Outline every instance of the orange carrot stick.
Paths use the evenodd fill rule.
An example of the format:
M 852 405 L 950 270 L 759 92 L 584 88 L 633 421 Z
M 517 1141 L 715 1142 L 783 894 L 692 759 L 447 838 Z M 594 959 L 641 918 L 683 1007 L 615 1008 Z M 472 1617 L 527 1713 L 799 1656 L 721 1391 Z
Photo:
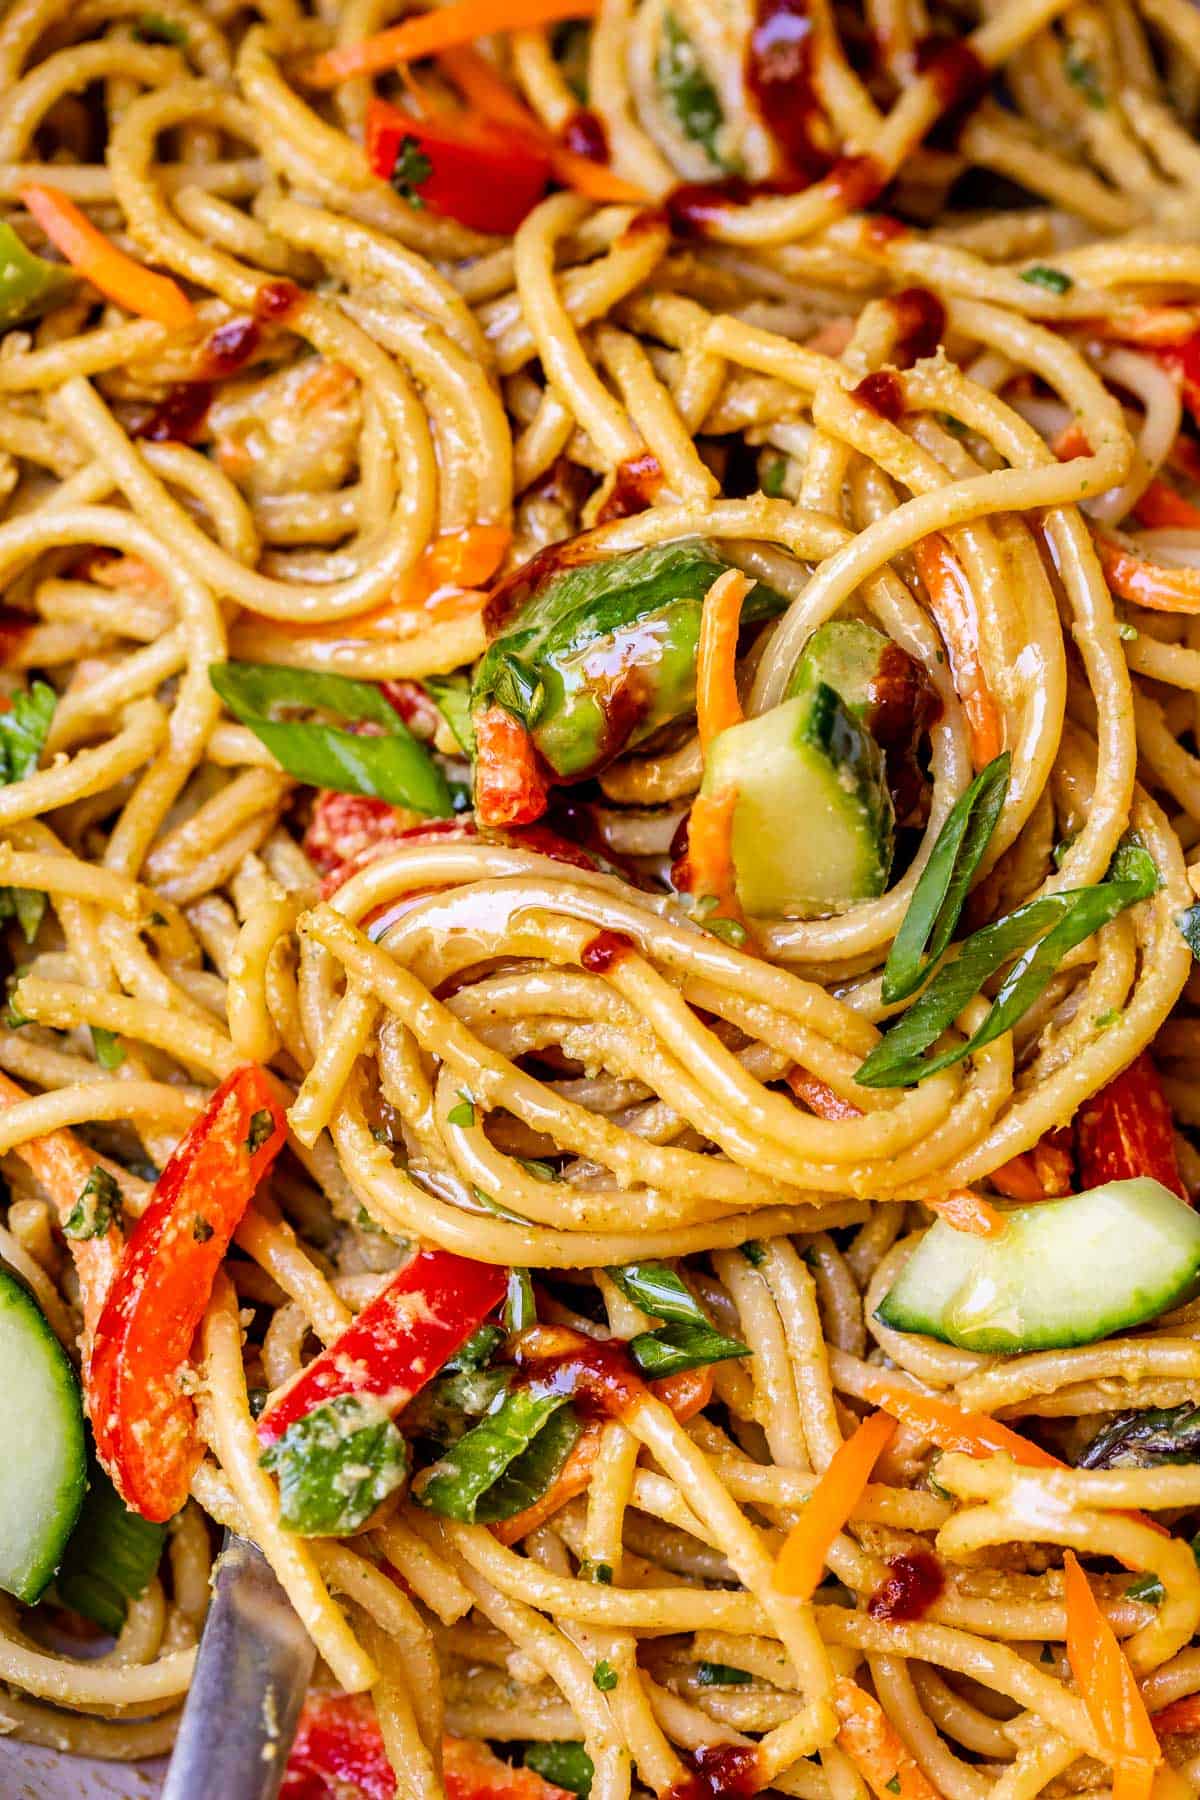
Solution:
M 696 898 L 715 897 L 715 916 L 744 922 L 736 891 L 736 878 L 731 844 L 733 816 L 737 799 L 737 788 L 730 784 L 709 793 L 697 793 L 688 818 L 688 848 L 685 860 L 686 878 L 682 877 L 684 887 Z
M 26 1164 L 52 1201 L 60 1222 L 64 1222 L 74 1207 L 95 1166 L 104 1161 L 69 1130 L 59 1129 L 41 1137 L 29 1139 L 14 1147 L 14 1153 Z M 79 1279 L 85 1329 L 89 1343 L 125 1250 L 121 1227 L 113 1222 L 101 1236 L 67 1239 Z M 0 1072 L 0 1110 L 26 1100 L 31 1097 L 6 1075 Z
M 1066 1134 L 1056 1130 L 1048 1133 L 1028 1151 L 1017 1155 L 991 1172 L 988 1179 L 993 1187 L 1008 1198 L 1028 1202 L 1067 1196 L 1071 1192 L 1074 1173 L 1074 1162 L 1069 1143 L 1062 1140 Z
M 1003 716 L 987 682 L 981 659 L 979 622 L 968 580 L 944 537 L 934 532 L 912 546 L 920 577 L 927 590 L 931 610 L 947 649 L 953 681 L 967 720 L 974 766 L 980 770 L 1000 753 L 1004 745 Z
M 869 1416 L 839 1448 L 809 1496 L 800 1517 L 790 1531 L 775 1565 L 775 1585 L 781 1592 L 808 1601 L 821 1580 L 830 1546 L 860 1499 L 880 1454 L 895 1433 L 897 1422 L 882 1411 Z
M 713 740 L 719 732 L 741 721 L 743 714 L 736 683 L 736 654 L 742 607 L 745 597 L 754 584 L 739 570 L 730 568 L 717 578 L 706 592 L 702 610 L 697 656 L 697 722 L 702 753 L 706 756 Z
M 897 1795 L 903 1800 L 941 1800 L 876 1701 L 848 1677 L 841 1677 L 834 1685 L 834 1704 L 840 1727 L 836 1742 L 859 1770 L 879 1800 L 890 1800 Z
M 313 87 L 332 87 L 352 77 L 377 74 L 403 63 L 434 55 L 453 47 L 487 35 L 526 29 L 567 19 L 592 17 L 598 9 L 599 0 L 458 0 L 452 4 L 410 17 L 394 27 L 323 54 L 305 70 L 305 78 Z
M 154 320 L 172 330 L 185 330 L 196 321 L 192 304 L 172 278 L 151 271 L 118 249 L 100 232 L 65 193 L 50 185 L 29 182 L 18 191 L 20 199 L 54 245 L 74 268 L 104 295 L 134 313 Z
M 1200 613 L 1200 568 L 1184 566 L 1178 567 L 1157 564 L 1139 556 L 1105 534 L 1096 532 L 1095 543 L 1105 578 L 1114 595 L 1147 609 L 1189 615 Z
M 987 1200 L 968 1189 L 956 1189 L 941 1197 L 928 1199 L 924 1202 L 929 1209 L 955 1229 L 992 1240 L 1002 1235 L 1006 1229 L 1005 1220 Z
M 1064 1584 L 1067 1618 L 1066 1644 L 1068 1659 L 1084 1704 L 1105 1756 L 1114 1768 L 1113 1800 L 1148 1800 L 1156 1768 L 1162 1759 L 1161 1749 L 1132 1670 L 1099 1606 L 1073 1552 L 1067 1550 L 1064 1563 Z
M 862 1387 L 862 1396 L 905 1425 L 931 1439 L 940 1449 L 958 1451 L 979 1459 L 995 1454 L 1008 1454 L 1021 1466 L 1041 1468 L 1065 1468 L 1058 1459 L 987 1415 L 967 1413 L 942 1398 L 919 1391 L 896 1376 L 872 1369 Z

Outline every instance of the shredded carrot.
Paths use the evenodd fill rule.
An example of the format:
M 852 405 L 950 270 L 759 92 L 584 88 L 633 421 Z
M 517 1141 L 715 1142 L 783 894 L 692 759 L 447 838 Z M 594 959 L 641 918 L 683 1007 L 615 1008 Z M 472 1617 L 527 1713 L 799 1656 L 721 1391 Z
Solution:
M 987 1415 L 967 1413 L 943 1399 L 917 1390 L 897 1377 L 872 1369 L 863 1384 L 862 1396 L 908 1427 L 931 1439 L 940 1449 L 958 1451 L 979 1459 L 996 1454 L 1008 1454 L 1020 1465 L 1039 1468 L 1064 1468 L 1064 1463 Z
M 1176 1734 L 1200 1734 L 1200 1693 L 1193 1693 L 1178 1700 L 1151 1716 L 1151 1724 L 1158 1737 Z
M 1147 1800 L 1162 1753 L 1132 1670 L 1099 1606 L 1073 1552 L 1067 1550 L 1064 1563 L 1064 1585 L 1067 1619 L 1066 1649 L 1072 1672 L 1104 1754 L 1114 1768 L 1113 1800 Z
M 49 239 L 71 265 L 99 291 L 130 312 L 154 320 L 172 330 L 184 330 L 193 325 L 196 317 L 191 303 L 172 278 L 151 271 L 117 248 L 58 187 L 32 182 L 19 189 L 19 197 Z
M 589 1487 L 601 1436 L 600 1424 L 592 1422 L 585 1426 L 557 1477 L 543 1495 L 524 1511 L 491 1528 L 501 1543 L 512 1544 L 526 1536 Z M 650 1384 L 651 1391 L 669 1407 L 679 1422 L 684 1423 L 707 1406 L 713 1395 L 712 1369 L 704 1367 L 661 1379 Z
M 50 1198 L 61 1221 L 72 1211 L 97 1162 L 97 1155 L 68 1129 L 58 1129 L 48 1134 L 21 1142 L 12 1152 L 24 1162 Z M 119 1228 L 114 1222 L 103 1235 L 68 1240 L 79 1281 L 85 1327 L 89 1341 L 121 1261 L 125 1242 Z M 0 1073 L 0 1110 L 26 1101 L 31 1097 L 4 1073 Z
M 335 405 L 345 398 L 356 384 L 356 378 L 348 366 L 340 362 L 321 359 L 296 389 L 295 400 L 302 409 L 315 409 Z
M 924 1204 L 940 1218 L 955 1229 L 988 1239 L 994 1239 L 1003 1235 L 1006 1229 L 1006 1221 L 987 1200 L 968 1189 L 956 1189 L 943 1196 L 926 1200 Z
M 567 19 L 590 17 L 598 10 L 599 0 L 457 0 L 451 4 L 412 16 L 394 27 L 327 52 L 315 60 L 304 73 L 308 84 L 326 89 L 354 77 L 375 75 L 406 62 L 438 54 L 454 46 L 493 34 L 527 29 Z
M 502 78 L 487 58 L 469 44 L 457 44 L 440 53 L 439 64 L 482 118 L 528 136 L 549 158 L 554 176 L 559 182 L 591 199 L 602 202 L 645 204 L 649 197 L 643 190 L 619 177 L 604 164 L 588 158 L 562 144 Z
M 970 586 L 946 539 L 936 532 L 918 541 L 912 548 L 921 579 L 928 593 L 931 610 L 947 649 L 954 686 L 966 717 L 975 769 L 982 769 L 1000 753 L 1004 745 L 1003 714 L 990 689 L 981 661 L 979 620 Z
M 941 1800 L 875 1699 L 848 1677 L 839 1677 L 834 1688 L 834 1705 L 839 1720 L 838 1745 L 856 1766 L 879 1800 L 890 1800 L 897 1794 L 901 1800 Z
M 737 799 L 737 788 L 730 784 L 709 793 L 697 793 L 688 818 L 688 847 L 686 859 L 686 888 L 696 898 L 711 897 L 716 900 L 715 916 L 745 923 L 736 892 L 736 878 L 731 843 L 733 818 Z
M 743 602 L 754 583 L 739 570 L 730 568 L 716 579 L 706 592 L 702 609 L 697 656 L 697 722 L 702 753 L 706 756 L 717 734 L 742 720 L 743 714 L 736 683 L 736 652 Z
M 880 1410 L 864 1420 L 836 1452 L 807 1501 L 796 1524 L 791 1529 L 775 1564 L 775 1586 L 782 1592 L 807 1601 L 821 1581 L 829 1548 L 861 1497 L 878 1458 L 896 1431 L 896 1421 Z
M 1155 479 L 1147 487 L 1133 508 L 1139 523 L 1148 528 L 1171 528 L 1200 529 L 1200 509 L 1162 479 Z
M 1046 1134 L 1030 1151 L 1018 1154 L 991 1172 L 988 1178 L 992 1186 L 1008 1198 L 1028 1202 L 1067 1196 L 1071 1192 L 1074 1173 L 1073 1157 L 1068 1144 L 1057 1140 L 1058 1132 Z
M 1186 566 L 1176 567 L 1157 564 L 1141 557 L 1106 535 L 1097 531 L 1095 542 L 1105 579 L 1113 593 L 1119 597 L 1149 610 L 1191 615 L 1200 613 L 1200 569 Z
M 793 1094 L 805 1104 L 814 1115 L 824 1120 L 842 1121 L 863 1116 L 860 1108 L 844 1098 L 817 1076 L 797 1065 L 788 1072 L 785 1079 Z

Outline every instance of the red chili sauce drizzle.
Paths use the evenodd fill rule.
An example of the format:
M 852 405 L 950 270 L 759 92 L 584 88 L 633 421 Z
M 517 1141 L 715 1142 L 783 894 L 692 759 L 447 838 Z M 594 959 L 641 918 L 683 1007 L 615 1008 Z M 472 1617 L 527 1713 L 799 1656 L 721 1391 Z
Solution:
M 230 320 L 213 331 L 202 346 L 201 359 L 205 373 L 213 378 L 228 376 L 236 372 L 246 364 L 257 349 L 261 336 L 259 324 L 250 316 L 241 316 Z
M 599 509 L 595 522 L 599 526 L 640 513 L 650 507 L 662 486 L 664 477 L 660 464 L 652 452 L 645 451 L 618 464 L 612 489 Z
M 897 375 L 892 370 L 884 369 L 867 374 L 851 391 L 852 397 L 881 417 L 893 422 L 898 421 L 905 411 L 903 387 Z
M 695 1772 L 670 1788 L 662 1800 L 746 1800 L 763 1786 L 757 1745 L 715 1744 L 701 1747 L 687 1754 Z
M 609 160 L 609 146 L 603 121 L 597 113 L 588 108 L 579 108 L 567 121 L 561 132 L 561 140 L 567 150 L 600 164 L 607 164 Z
M 890 243 L 909 234 L 909 227 L 889 213 L 881 212 L 866 217 L 862 222 L 863 237 L 867 246 L 878 250 L 883 249 Z
M 180 384 L 171 390 L 165 399 L 132 428 L 131 436 L 153 442 L 193 442 L 200 436 L 213 393 L 211 383 L 203 381 Z
M 300 288 L 288 280 L 282 279 L 261 283 L 256 290 L 253 309 L 255 317 L 261 321 L 280 324 L 302 303 L 304 296 Z
M 609 973 L 621 959 L 634 949 L 633 939 L 623 933 L 604 929 L 586 943 L 581 954 L 581 964 L 589 972 L 599 974 Z
M 943 715 L 942 701 L 922 665 L 897 645 L 889 641 L 868 690 L 867 728 L 885 753 L 887 777 L 898 825 L 922 822 L 927 785 L 915 755 L 922 737 Z
M 646 1394 L 644 1383 L 622 1340 L 595 1341 L 567 1328 L 535 1326 L 523 1334 L 516 1347 L 516 1361 L 522 1372 L 522 1379 L 535 1393 L 568 1396 L 582 1418 L 625 1418 Z M 618 938 L 618 934 L 604 933 L 600 936 Z
M 801 177 L 806 186 L 828 173 L 836 158 L 831 131 L 814 82 L 815 44 L 807 0 L 758 0 L 746 61 L 746 84 L 763 120 L 779 148 L 789 175 Z
M 931 145 L 941 148 L 953 148 L 968 118 L 984 96 L 991 79 L 989 70 L 969 44 L 934 32 L 922 39 L 915 49 L 917 72 L 931 76 L 941 109 L 941 118 L 926 138 Z
M 889 1575 L 868 1601 L 868 1616 L 878 1621 L 904 1623 L 920 1619 L 941 1595 L 945 1585 L 943 1570 L 935 1556 L 925 1550 L 910 1554 L 901 1555 L 889 1561 Z
M 920 287 L 912 287 L 892 296 L 890 302 L 898 322 L 898 335 L 893 358 L 897 365 L 906 366 L 925 357 L 933 356 L 944 337 L 946 322 L 945 308 L 940 300 L 928 290 Z
M 0 666 L 9 666 L 15 659 L 35 622 L 30 615 L 6 604 L 0 603 Z M 8 710 L 10 703 L 6 701 L 0 710 Z
M 860 209 L 877 199 L 887 185 L 887 174 L 882 164 L 869 153 L 840 156 L 829 171 L 829 181 L 836 190 L 838 199 L 848 212 Z
M 598 552 L 591 543 L 588 533 L 550 543 L 491 589 L 483 614 L 483 622 L 488 638 L 494 637 L 548 581 L 564 569 L 597 559 Z

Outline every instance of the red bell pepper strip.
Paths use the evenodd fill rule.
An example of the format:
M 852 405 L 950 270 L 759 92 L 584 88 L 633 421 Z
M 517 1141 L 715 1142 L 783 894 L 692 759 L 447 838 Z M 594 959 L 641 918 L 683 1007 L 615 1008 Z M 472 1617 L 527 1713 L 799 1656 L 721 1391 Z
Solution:
M 421 1250 L 357 1316 L 351 1325 L 272 1399 L 258 1422 L 259 1438 L 265 1445 L 278 1441 L 292 1424 L 320 1405 L 343 1394 L 370 1395 L 381 1399 L 392 1414 L 400 1411 L 435 1374 L 506 1295 L 507 1270 L 438 1250 Z
M 1081 1185 L 1086 1188 L 1112 1181 L 1151 1176 L 1186 1200 L 1189 1196 L 1181 1177 L 1175 1147 L 1172 1116 L 1157 1072 L 1149 1054 L 1141 1053 L 1130 1066 L 1082 1106 L 1075 1120 Z
M 315 1694 L 306 1699 L 280 1791 L 283 1800 L 335 1800 L 351 1791 L 365 1800 L 391 1800 L 397 1788 L 371 1700 L 365 1695 Z M 568 1800 L 567 1794 L 531 1769 L 509 1766 L 479 1741 L 446 1736 L 442 1744 L 444 1784 L 448 1800 Z
M 168 1160 L 147 1209 L 134 1228 L 96 1326 L 94 1346 L 86 1380 L 86 1397 L 100 1459 L 127 1504 L 149 1520 L 163 1522 L 185 1503 L 191 1477 L 202 1456 L 192 1401 L 179 1390 L 179 1375 L 211 1295 L 214 1280 L 237 1225 L 287 1137 L 284 1116 L 262 1069 L 247 1063 L 225 1079 Z
M 530 824 L 547 810 L 548 788 L 539 768 L 533 741 L 526 727 L 502 706 L 492 705 L 472 717 L 476 743 L 475 782 L 475 812 L 479 824 L 486 827 Z
M 368 108 L 366 146 L 371 169 L 412 203 L 480 231 L 511 234 L 543 196 L 550 173 L 550 161 L 543 149 L 529 138 L 502 132 L 491 123 L 466 113 L 417 118 L 376 97 Z

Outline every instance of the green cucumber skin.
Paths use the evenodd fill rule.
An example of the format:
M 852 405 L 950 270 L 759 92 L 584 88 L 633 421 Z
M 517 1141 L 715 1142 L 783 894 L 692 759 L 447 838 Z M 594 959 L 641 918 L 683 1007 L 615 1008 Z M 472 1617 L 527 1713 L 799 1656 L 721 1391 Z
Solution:
M 1003 1238 L 988 1240 L 958 1231 L 940 1219 L 929 1228 L 874 1315 L 887 1328 L 924 1335 L 981 1354 L 1008 1354 L 1077 1347 L 1144 1323 L 1190 1297 L 1200 1283 L 1200 1216 L 1156 1180 L 1137 1179 L 1110 1183 L 1061 1200 L 1003 1210 L 1008 1226 Z
M 872 685 L 879 677 L 892 643 L 883 633 L 862 621 L 835 619 L 820 625 L 808 640 L 785 689 L 784 698 L 790 698 L 821 682 L 831 687 L 856 719 L 865 724 L 872 705 Z
M 86 1447 L 81 1392 L 76 1372 L 26 1287 L 4 1265 L 0 1265 L 0 1360 L 7 1377 L 0 1392 L 0 1588 L 30 1605 L 39 1598 L 55 1574 L 82 1505 L 86 1484 Z

